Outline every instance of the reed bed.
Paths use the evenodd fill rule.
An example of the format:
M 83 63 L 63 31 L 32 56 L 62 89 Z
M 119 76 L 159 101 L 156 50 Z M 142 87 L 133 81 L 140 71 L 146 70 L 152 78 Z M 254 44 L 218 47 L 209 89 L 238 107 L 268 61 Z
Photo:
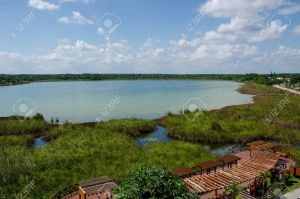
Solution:
M 264 85 L 250 84 L 244 89 L 258 94 L 255 98 L 255 103 L 253 104 L 227 107 L 219 110 L 199 112 L 197 113 L 187 113 L 187 115 L 169 115 L 162 119 L 167 128 L 169 135 L 178 139 L 197 142 L 220 144 L 229 143 L 246 143 L 253 140 L 261 139 L 290 144 L 300 143 L 300 96 L 288 95 L 282 92 Z
M 175 141 L 167 143 L 158 143 L 150 144 L 146 150 L 141 148 L 135 144 L 134 139 L 129 129 L 138 129 L 142 131 L 152 128 L 152 122 L 132 119 L 134 120 L 110 121 L 100 124 L 96 127 L 88 127 L 80 125 L 70 124 L 62 125 L 54 128 L 47 132 L 49 140 L 49 144 L 43 148 L 35 149 L 27 144 L 33 138 L 28 135 L 21 135 L 17 136 L 13 135 L 0 137 L 0 149 L 3 159 L 1 167 L 0 193 L 7 198 L 13 198 L 15 194 L 21 193 L 28 184 L 34 181 L 34 188 L 28 192 L 27 198 L 47 198 L 52 194 L 64 187 L 84 179 L 88 179 L 105 175 L 109 176 L 119 181 L 125 180 L 128 171 L 137 168 L 148 165 L 156 165 L 165 167 L 171 169 L 181 166 L 191 166 L 202 160 L 213 158 L 205 147 L 198 144 L 194 144 L 181 141 Z M 118 128 L 121 124 L 127 126 L 126 128 Z

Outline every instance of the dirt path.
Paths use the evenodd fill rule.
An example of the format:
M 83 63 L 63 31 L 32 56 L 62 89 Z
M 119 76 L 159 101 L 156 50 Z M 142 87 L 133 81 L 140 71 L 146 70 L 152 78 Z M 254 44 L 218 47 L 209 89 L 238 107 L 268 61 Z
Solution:
M 287 91 L 294 94 L 300 95 L 300 91 L 298 91 L 291 89 L 283 87 L 279 85 L 273 85 L 273 87 L 286 91 Z

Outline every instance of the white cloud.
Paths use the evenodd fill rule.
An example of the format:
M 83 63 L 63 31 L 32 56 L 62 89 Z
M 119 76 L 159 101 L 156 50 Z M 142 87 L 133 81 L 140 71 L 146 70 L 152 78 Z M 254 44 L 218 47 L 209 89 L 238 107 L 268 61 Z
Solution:
M 237 39 L 236 35 L 230 34 L 222 34 L 215 31 L 209 31 L 205 33 L 204 38 L 203 36 L 204 41 L 216 43 L 220 43 L 233 42 Z
M 260 42 L 268 40 L 275 39 L 279 38 L 284 31 L 286 30 L 290 23 L 289 19 L 285 16 L 281 16 L 280 17 L 281 13 L 275 14 L 276 10 L 286 5 L 286 0 L 263 0 L 265 1 L 257 0 L 209 0 L 200 6 L 199 11 L 204 14 L 213 16 L 213 17 L 230 19 L 231 20 L 227 23 L 220 24 L 216 31 L 224 33 L 229 32 L 233 33 L 236 37 L 236 38 L 245 40 L 247 42 Z M 279 22 L 280 18 L 284 18 L 283 22 Z
M 269 61 L 269 65 L 274 66 L 272 67 L 277 68 L 283 72 L 285 71 L 294 72 L 299 72 L 300 53 L 300 49 L 292 48 L 286 46 L 280 45 L 277 50 L 271 53 L 268 60 Z
M 248 40 L 248 42 L 259 42 L 267 40 L 279 38 L 282 33 L 282 32 L 286 30 L 288 26 L 287 24 L 283 24 L 283 25 L 275 21 L 271 21 L 264 29 L 262 29 L 257 33 L 251 36 Z
M 206 14 L 216 17 L 221 17 L 228 18 L 236 16 L 246 16 L 253 15 L 262 11 L 265 10 L 275 9 L 286 2 L 286 0 L 250 0 L 252 1 L 246 0 L 209 0 L 199 8 L 199 12 Z
M 96 1 L 94 0 L 61 0 L 62 3 L 75 3 L 79 2 L 89 4 L 89 3 L 93 3 Z
M 136 52 L 130 47 L 127 41 L 123 40 L 98 46 L 81 40 L 78 40 L 72 43 L 67 39 L 63 39 L 59 40 L 55 49 L 48 53 L 29 55 L 24 55 L 12 52 L 0 52 L 0 61 L 1 59 L 0 73 L 81 73 L 86 72 L 97 73 L 217 73 L 245 73 L 254 72 L 267 73 L 271 71 L 282 72 L 300 72 L 298 65 L 300 61 L 300 49 L 292 48 L 286 46 L 282 46 L 270 53 L 266 53 L 261 50 L 257 46 L 243 43 L 230 42 L 225 36 L 215 32 L 209 32 L 199 37 L 190 39 L 184 34 L 180 39 L 171 41 L 169 47 L 161 47 L 159 41 L 150 38 L 146 40 Z M 223 43 L 220 38 L 225 38 Z M 214 42 L 216 37 L 218 42 Z
M 267 73 L 271 71 L 286 72 L 298 72 L 300 69 L 297 64 L 300 60 L 300 49 L 291 49 L 287 47 L 280 47 L 272 53 L 266 53 L 264 52 L 256 46 L 243 43 L 229 42 L 227 43 L 211 42 L 205 39 L 207 33 L 202 37 L 190 40 L 184 35 L 177 41 L 172 41 L 171 45 L 173 49 L 170 60 L 172 60 L 173 65 L 182 65 L 185 71 L 203 73 L 206 72 L 210 73 L 214 72 L 221 73 L 245 73 L 254 72 Z M 198 41 L 196 45 L 190 45 L 194 40 Z
M 296 26 L 293 30 L 293 31 L 296 35 L 300 36 L 300 25 Z
M 165 51 L 163 48 L 158 47 L 154 47 L 154 43 L 159 43 L 159 41 L 153 41 L 153 39 L 149 38 L 148 38 L 146 42 L 145 42 L 137 53 L 137 57 L 141 59 L 145 58 L 149 58 L 151 59 L 163 56 Z
M 293 14 L 300 12 L 300 5 L 295 4 L 281 9 L 279 11 L 280 14 L 290 15 Z
M 184 34 L 182 34 L 180 39 L 176 41 L 177 40 L 171 40 L 170 42 L 172 50 L 176 50 L 190 47 L 196 47 L 200 45 L 203 41 L 203 39 L 198 37 L 195 38 L 191 40 L 188 40 L 187 36 Z
M 58 19 L 58 22 L 66 24 L 72 24 L 85 25 L 89 25 L 94 24 L 94 21 L 87 18 L 81 15 L 81 13 L 77 11 L 73 11 L 72 13 L 72 17 L 62 17 Z
M 229 23 L 221 24 L 219 25 L 218 30 L 218 31 L 223 32 L 231 32 L 245 34 L 243 33 L 255 32 L 260 30 L 265 27 L 265 23 L 266 24 L 263 18 L 259 16 L 236 16 L 232 17 Z
M 47 2 L 43 0 L 28 0 L 28 5 L 33 8 L 41 10 L 56 10 L 60 8 L 60 5 L 51 3 L 49 2 Z

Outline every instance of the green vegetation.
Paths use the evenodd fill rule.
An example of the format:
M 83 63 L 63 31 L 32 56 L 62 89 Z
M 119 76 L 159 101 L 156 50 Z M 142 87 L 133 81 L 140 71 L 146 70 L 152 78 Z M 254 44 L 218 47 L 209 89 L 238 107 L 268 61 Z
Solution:
M 138 119 L 117 119 L 119 120 L 114 119 L 107 122 L 101 122 L 97 124 L 97 128 L 106 129 L 108 129 L 114 132 L 119 132 L 132 136 L 140 136 L 146 133 L 148 133 L 154 131 L 156 126 L 155 122 L 146 120 Z
M 29 135 L 8 135 L 0 136 L 0 169 L 0 193 L 6 198 L 13 198 L 14 194 L 18 194 L 23 192 L 29 184 L 35 184 L 26 197 L 35 199 L 48 197 L 64 187 L 84 179 L 89 179 L 100 176 L 107 175 L 121 182 L 126 180 L 128 171 L 148 165 L 160 165 L 170 170 L 180 166 L 191 166 L 203 160 L 213 159 L 213 156 L 203 146 L 180 141 L 150 144 L 146 150 L 141 148 L 135 144 L 133 137 L 129 128 L 142 130 L 152 127 L 152 122 L 141 120 L 131 119 L 133 120 L 121 120 L 118 122 L 115 120 L 101 123 L 97 126 L 93 126 L 77 124 L 67 124 L 54 127 L 44 133 L 50 142 L 45 148 L 34 149 L 31 145 L 33 137 Z M 119 128 L 121 124 L 128 127 L 128 128 Z
M 240 192 L 244 189 L 244 187 L 236 183 L 233 183 L 227 187 L 223 193 L 225 196 L 228 195 L 232 197 L 234 199 L 242 199 L 241 194 L 240 196 Z
M 271 182 L 272 174 L 269 172 L 263 172 L 260 174 L 261 180 L 262 178 L 263 191 L 265 194 L 265 192 L 271 184 Z
M 290 191 L 300 188 L 300 179 L 293 176 L 289 176 L 289 178 L 286 183 L 287 186 L 289 190 Z
M 42 119 L 38 118 L 40 114 L 38 114 L 31 119 L 29 119 L 14 117 L 4 118 L 0 119 L 0 136 L 3 135 L 14 135 L 29 134 L 33 134 L 35 133 L 40 134 L 49 128 L 50 128 L 50 125 Z
M 180 115 L 170 115 L 166 116 L 162 119 L 162 123 L 167 127 L 170 136 L 184 140 L 208 143 L 245 143 L 257 139 L 269 140 L 287 144 L 300 143 L 300 118 L 299 114 L 300 110 L 300 96 L 292 95 L 288 95 L 278 90 L 267 86 L 255 84 L 250 84 L 242 90 L 244 93 L 258 94 L 255 98 L 255 103 L 250 105 L 245 105 L 228 107 L 218 110 L 192 113 L 186 112 Z
M 298 189 L 300 186 L 300 179 L 290 175 L 288 172 L 287 174 L 284 181 L 274 181 L 271 185 L 267 190 L 267 192 L 265 192 L 264 196 L 258 198 L 268 199 L 279 198 L 281 198 L 283 194 L 293 191 L 294 189 Z
M 166 169 L 162 169 L 157 167 L 151 166 L 146 167 L 131 171 L 127 180 L 118 187 L 117 192 L 119 198 L 126 199 L 159 199 L 180 198 L 197 199 L 198 197 L 189 191 L 181 180 L 169 171 Z
M 193 167 L 198 162 L 216 158 L 200 143 L 190 143 L 186 141 L 212 143 L 244 143 L 258 139 L 280 142 L 285 144 L 284 149 L 300 160 L 300 149 L 291 147 L 291 144 L 300 144 L 300 97 L 295 95 L 287 95 L 283 92 L 268 86 L 256 84 L 249 84 L 240 91 L 255 95 L 255 104 L 228 107 L 218 110 L 176 115 L 169 114 L 159 120 L 169 130 L 169 135 L 185 141 L 174 141 L 166 143 L 153 143 L 144 148 L 139 147 L 134 141 L 136 136 L 141 136 L 155 129 L 156 122 L 139 119 L 128 119 L 112 120 L 95 124 L 75 124 L 67 123 L 63 125 L 55 125 L 47 123 L 40 114 L 28 119 L 21 120 L 17 117 L 0 118 L 0 197 L 13 198 L 15 194 L 26 193 L 26 198 L 47 198 L 52 194 L 68 185 L 76 183 L 81 180 L 106 175 L 126 184 L 132 175 L 127 176 L 128 171 L 138 169 L 137 173 L 143 173 L 141 167 L 152 165 L 159 165 L 169 170 L 183 166 Z M 32 147 L 34 136 L 41 135 L 50 142 L 45 148 L 36 149 Z M 292 185 L 298 187 L 298 181 Z M 141 194 L 146 193 L 141 190 Z
M 81 81 L 83 80 L 88 81 L 111 80 L 230 80 L 246 82 L 252 82 L 262 84 L 270 85 L 274 84 L 283 83 L 285 79 L 297 80 L 300 79 L 300 74 L 277 74 L 273 73 L 269 74 L 259 74 L 251 73 L 249 74 L 186 74 L 182 75 L 176 74 L 22 74 L 18 75 L 0 74 L 0 85 L 12 85 L 29 83 L 33 82 L 52 81 Z

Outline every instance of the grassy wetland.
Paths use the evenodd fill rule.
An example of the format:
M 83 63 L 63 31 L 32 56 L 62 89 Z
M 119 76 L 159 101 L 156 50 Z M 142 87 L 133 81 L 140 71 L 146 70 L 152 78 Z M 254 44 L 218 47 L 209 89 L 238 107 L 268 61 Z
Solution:
M 300 150 L 290 146 L 300 143 L 300 96 L 288 95 L 272 87 L 256 84 L 248 84 L 240 90 L 242 92 L 256 95 L 254 104 L 227 107 L 219 110 L 205 111 L 199 113 L 185 113 L 186 115 L 175 115 L 169 114 L 162 118 L 154 121 L 139 119 L 120 119 L 92 124 L 74 124 L 52 125 L 40 118 L 33 118 L 20 121 L 14 117 L 0 119 L 0 198 L 12 198 L 17 194 L 23 193 L 30 188 L 26 197 L 31 198 L 47 198 L 52 194 L 68 185 L 76 183 L 81 180 L 106 175 L 122 182 L 126 180 L 127 172 L 132 169 L 147 165 L 156 165 L 171 169 L 182 166 L 192 166 L 198 162 L 214 158 L 212 154 L 205 148 L 203 144 L 245 143 L 257 139 L 268 140 L 284 144 L 286 149 L 300 159 Z M 149 144 L 146 148 L 142 148 L 135 143 L 135 138 L 153 131 L 157 123 L 164 125 L 168 130 L 168 135 L 178 139 L 170 142 Z M 43 136 L 50 143 L 42 148 L 33 148 L 32 144 L 35 136 Z
M 195 142 L 212 143 L 216 144 L 239 143 L 245 143 L 257 139 L 269 140 L 285 144 L 296 144 L 300 142 L 300 96 L 285 93 L 268 86 L 256 84 L 249 84 L 242 88 L 241 92 L 249 94 L 255 94 L 254 100 L 254 104 L 241 105 L 226 107 L 222 109 L 210 111 L 200 111 L 197 113 L 187 113 L 180 115 L 175 115 L 169 114 L 160 120 L 160 122 L 167 127 L 170 136 L 183 140 Z
M 159 165 L 171 169 L 185 165 L 191 166 L 201 160 L 206 160 L 214 157 L 203 146 L 182 141 L 177 141 L 166 143 L 157 143 L 149 145 L 146 151 L 134 143 L 134 136 L 143 133 L 151 131 L 154 127 L 154 122 L 145 120 L 133 119 L 127 119 L 125 120 L 114 120 L 93 125 L 68 124 L 52 127 L 44 135 L 49 140 L 49 144 L 43 148 L 35 149 L 31 145 L 33 138 L 30 127 L 27 134 L 23 132 L 17 133 L 7 133 L 0 137 L 1 149 L 1 182 L 0 190 L 1 196 L 11 198 L 16 194 L 22 193 L 28 184 L 33 183 L 34 185 L 28 196 L 30 198 L 47 198 L 52 194 L 68 185 L 75 183 L 83 179 L 87 179 L 99 176 L 106 175 L 120 181 L 124 180 L 128 171 L 145 165 Z M 2 120 L 1 123 L 10 122 L 12 120 Z M 31 127 L 36 131 L 35 126 Z

